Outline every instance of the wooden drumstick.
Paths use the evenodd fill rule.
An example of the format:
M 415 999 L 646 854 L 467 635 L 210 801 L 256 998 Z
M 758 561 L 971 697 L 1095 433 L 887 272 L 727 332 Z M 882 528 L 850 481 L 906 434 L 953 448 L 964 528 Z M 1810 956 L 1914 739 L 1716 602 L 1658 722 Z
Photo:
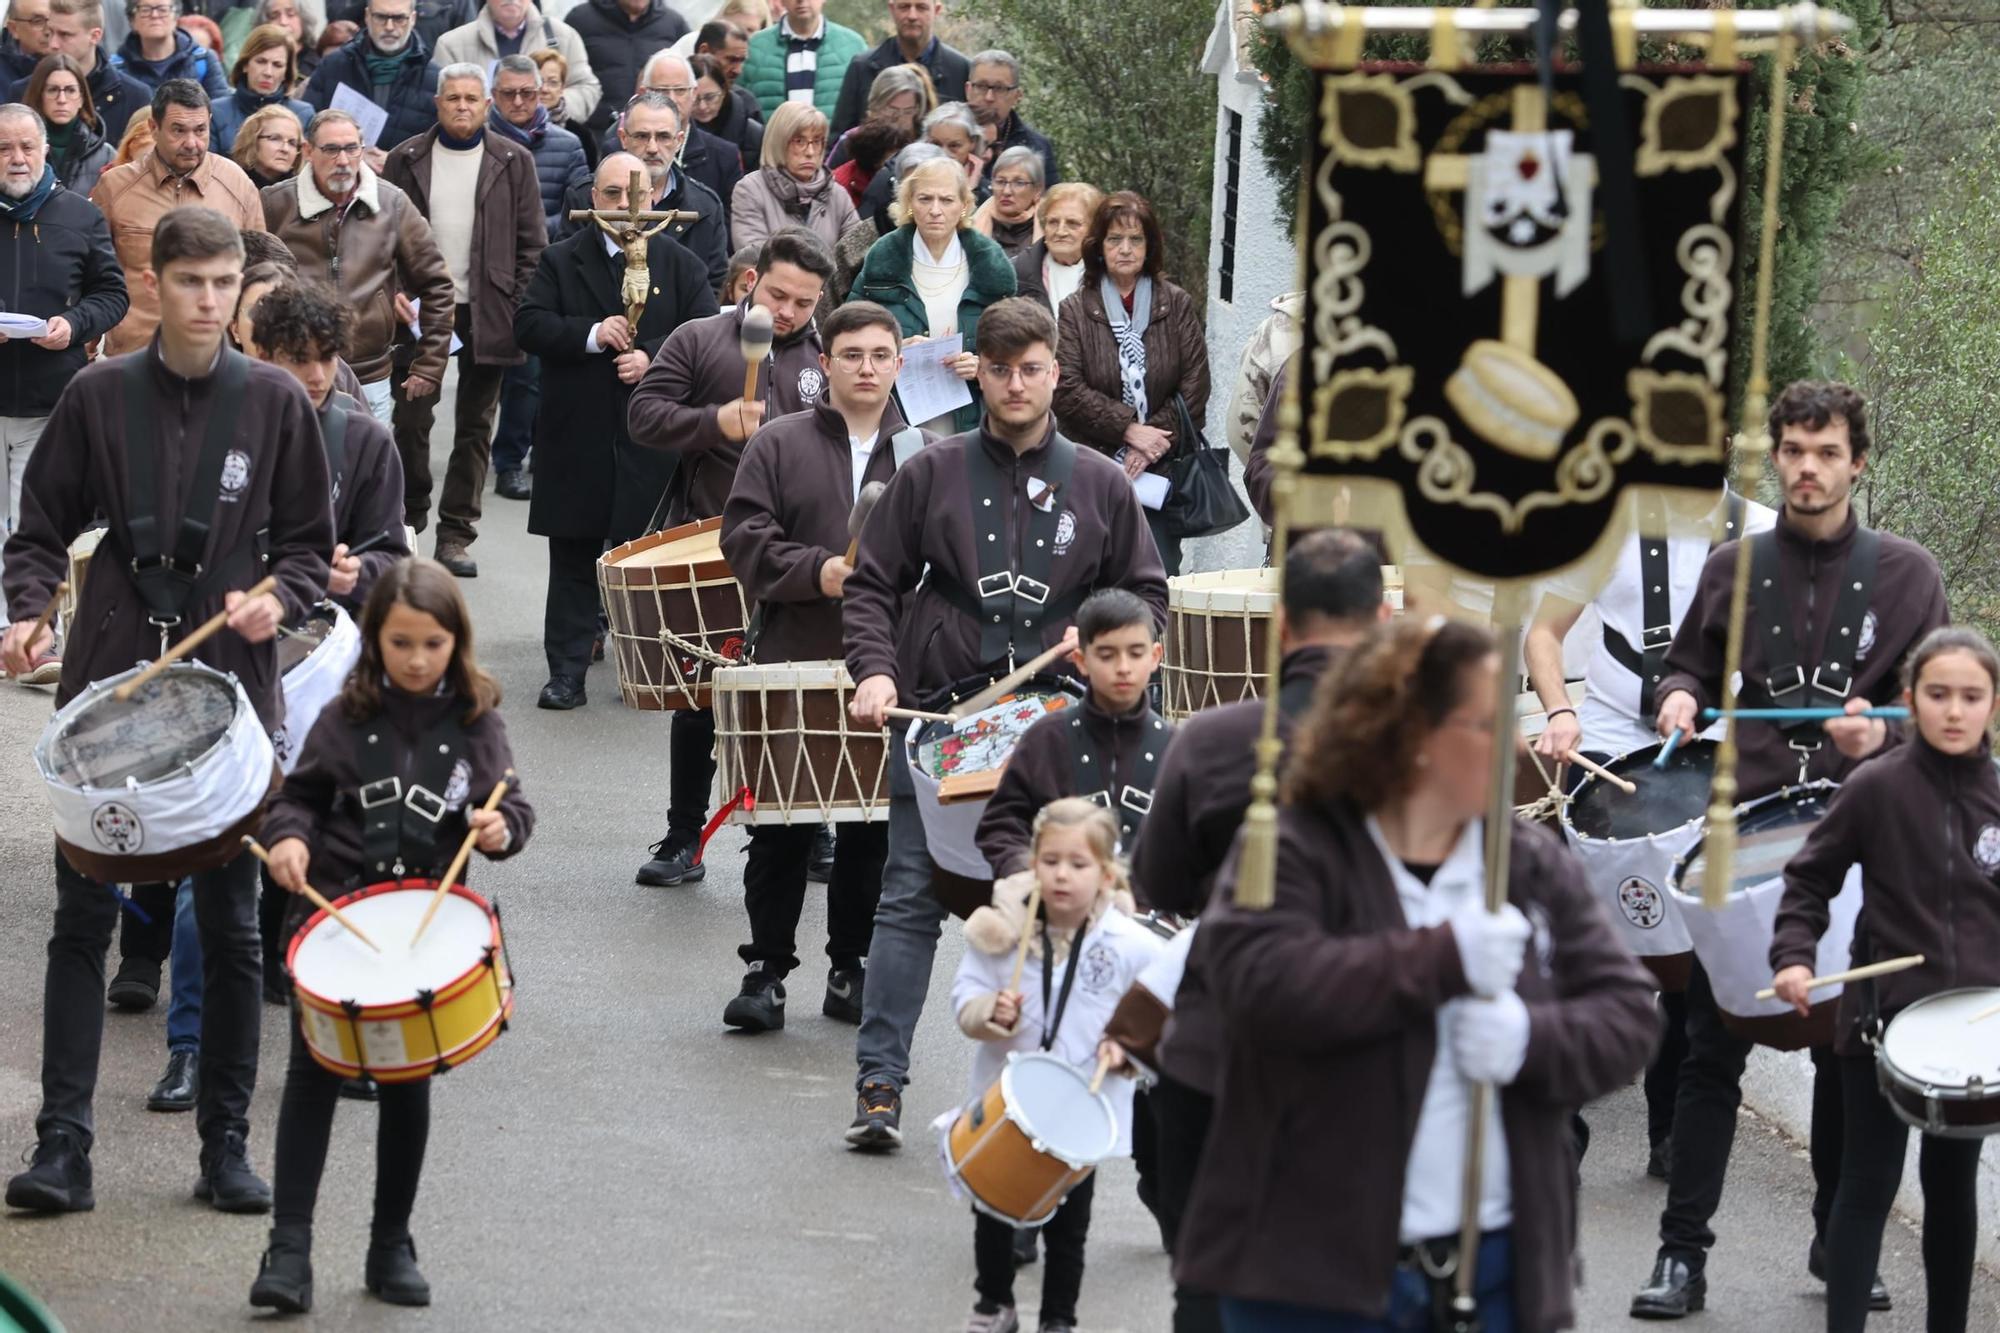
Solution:
M 34 644 L 48 627 L 61 600 L 67 593 L 70 586 L 66 580 L 57 584 L 40 614 L 34 622 L 34 627 L 28 638 L 26 651 L 32 652 Z
M 1098 1094 L 1112 1064 L 1112 1056 L 1100 1053 L 1094 1074 L 1089 1085 L 1089 1092 L 1093 1095 Z
M 1041 886 L 1037 877 L 1027 901 L 1025 916 L 1008 989 L 1018 994 L 1024 970 L 1030 941 L 1030 927 L 1034 924 L 1040 904 Z
M 1898 972 L 1923 965 L 1927 958 L 1920 954 L 1891 959 L 1809 979 L 1806 984 L 1809 991 L 1830 985 L 1862 980 Z M 1775 988 L 1764 988 L 1756 992 L 1755 999 L 1764 1000 L 1776 999 Z
M 1979 1011 L 1967 1019 L 1968 1025 L 1980 1022 L 1995 1015 L 2000 1013 L 2000 1004 L 1995 1004 Z
M 888 707 L 883 710 L 884 716 L 888 718 L 905 720 L 950 722 L 955 720 L 947 714 L 897 707 Z
M 1632 782 L 1615 774 L 1596 762 L 1587 758 L 1572 749 L 1564 753 L 1562 757 L 1565 761 L 1572 763 L 1608 782 L 1629 795 L 1636 794 L 1637 788 Z
M 848 525 L 851 540 L 845 554 L 846 563 L 852 566 L 857 556 L 860 536 L 866 521 L 886 489 L 886 483 L 875 481 L 868 483 L 861 488 L 850 514 Z
M 349 918 L 309 884 L 302 884 L 300 893 L 318 908 L 326 912 L 360 941 L 378 953 L 382 952 L 381 948 Z M 268 867 L 272 864 L 268 851 L 253 837 L 245 836 L 242 840 L 242 845 Z
M 121 702 L 128 700 L 132 694 L 219 630 L 225 625 L 231 612 L 226 610 L 217 613 L 187 636 L 169 649 L 131 680 L 114 689 L 114 698 Z M 278 584 L 275 575 L 269 575 L 244 592 L 244 601 L 273 592 Z
M 1012 673 L 955 706 L 949 714 L 949 720 L 956 722 L 991 705 L 1061 657 L 1073 650 L 1066 639 L 1050 648 Z
M 756 402 L 758 370 L 760 364 L 770 353 L 774 337 L 772 315 L 764 307 L 752 305 L 744 315 L 739 332 L 739 349 L 746 363 L 743 402 Z
M 444 877 L 440 882 L 410 942 L 413 949 L 439 909 L 443 900 L 462 872 L 477 839 L 477 830 L 469 828 Z M 515 778 L 515 770 L 508 768 L 480 809 L 488 813 L 494 810 Z

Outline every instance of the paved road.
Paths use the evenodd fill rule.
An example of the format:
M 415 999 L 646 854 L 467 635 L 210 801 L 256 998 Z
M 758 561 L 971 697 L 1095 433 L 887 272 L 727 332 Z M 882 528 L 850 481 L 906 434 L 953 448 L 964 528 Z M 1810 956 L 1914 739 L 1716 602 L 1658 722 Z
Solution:
M 482 658 L 504 682 L 516 755 L 542 821 L 532 849 L 479 880 L 502 899 L 521 991 L 515 1030 L 438 1089 L 429 1168 L 414 1227 L 439 1304 L 422 1316 L 382 1308 L 359 1288 L 372 1176 L 373 1109 L 343 1103 L 317 1227 L 319 1326 L 362 1329 L 764 1329 L 798 1333 L 959 1328 L 971 1298 L 970 1217 L 946 1195 L 924 1124 L 961 1095 L 968 1053 L 946 1014 L 945 995 L 959 943 L 946 933 L 905 1111 L 912 1145 L 896 1159 L 854 1157 L 838 1137 L 851 1114 L 852 1030 L 818 1017 L 816 969 L 801 971 L 786 1032 L 752 1039 L 724 1033 L 719 1012 L 738 981 L 742 836 L 726 829 L 712 846 L 707 882 L 671 891 L 636 887 L 630 874 L 662 829 L 666 720 L 621 709 L 609 666 L 592 670 L 590 706 L 570 715 L 538 712 L 543 549 L 524 534 L 525 506 L 491 497 L 472 594 Z M 84 1218 L 0 1218 L 0 1268 L 30 1283 L 79 1332 L 230 1328 L 251 1317 L 244 1299 L 263 1241 L 262 1220 L 220 1217 L 188 1199 L 196 1148 L 191 1117 L 147 1114 L 142 1101 L 163 1062 L 162 1015 L 109 1016 L 98 1107 L 97 1212 Z M 45 820 L 28 753 L 47 716 L 47 694 L 0 685 L 0 1142 L 9 1154 L 31 1141 L 38 1080 L 41 957 L 53 887 Z M 1794 1147 L 1746 1117 L 1713 1274 L 1711 1330 L 1809 1330 L 1821 1327 L 1822 1302 L 1804 1273 L 1806 1169 Z M 1624 1300 L 1648 1270 L 1660 1186 L 1643 1178 L 1638 1096 L 1627 1091 L 1591 1113 L 1599 1135 L 1586 1169 L 1583 1330 L 1625 1328 Z M 1092 1333 L 1165 1329 L 1169 1321 L 1166 1263 L 1122 1163 L 1100 1188 L 1081 1317 Z M 281 1012 L 265 1010 L 263 1075 L 253 1111 L 253 1154 L 267 1169 L 285 1049 Z M 1919 1330 L 1917 1238 L 1898 1226 L 1883 1262 L 1901 1305 L 1871 1328 Z M 2000 1327 L 1994 1284 L 1982 1280 L 1975 1327 Z M 824 934 L 815 904 L 801 930 L 807 956 Z M 1028 1308 L 1040 1276 L 1029 1269 L 1021 1293 Z

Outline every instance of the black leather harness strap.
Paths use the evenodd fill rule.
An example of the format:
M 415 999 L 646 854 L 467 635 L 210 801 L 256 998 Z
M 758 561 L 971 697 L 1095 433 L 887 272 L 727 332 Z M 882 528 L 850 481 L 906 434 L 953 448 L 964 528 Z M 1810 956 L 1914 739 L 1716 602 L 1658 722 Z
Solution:
M 447 811 L 447 793 L 453 770 L 465 752 L 462 726 L 454 710 L 428 729 L 416 743 L 406 782 L 398 754 L 399 738 L 385 717 L 350 724 L 360 781 L 357 796 L 363 822 L 362 863 L 364 876 L 397 877 L 435 873 L 441 859 L 437 830 Z
M 1856 652 L 1859 647 L 1880 551 L 1880 537 L 1872 529 L 1857 529 L 1842 571 L 1840 584 L 1823 639 L 1820 659 L 1808 673 L 1795 637 L 1790 601 L 1784 590 L 1777 535 L 1773 530 L 1751 539 L 1750 630 L 1761 644 L 1766 667 L 1763 691 L 1773 707 L 1837 706 L 1844 703 L 1852 689 Z M 1779 725 L 1785 730 L 1820 729 L 1815 721 Z
M 983 431 L 968 440 L 964 453 L 979 574 L 977 585 L 968 589 L 933 569 L 930 581 L 948 603 L 978 619 L 982 664 L 1011 660 L 1030 644 L 1040 646 L 1041 628 L 1072 613 L 1082 596 L 1053 599 L 1048 581 L 1059 533 L 1062 496 L 1074 467 L 1077 446 L 1058 433 L 1051 436 L 1046 466 L 1040 476 L 1026 478 L 1027 494 L 1022 493 L 1019 466 L 1004 472 L 991 455 Z M 1014 510 L 1025 503 L 1025 516 L 1019 524 L 1019 567 L 1016 563 Z
M 336 396 L 329 398 L 327 407 L 320 414 L 320 424 L 332 480 L 332 496 L 337 504 L 342 491 L 348 460 L 347 438 L 349 410 Z
M 1151 807 L 1159 770 L 1173 729 L 1150 709 L 1140 724 L 1145 730 L 1129 765 L 1122 771 L 1115 745 L 1109 753 L 1099 753 L 1080 707 L 1068 724 L 1073 791 L 1109 810 L 1120 824 L 1120 851 L 1128 856 L 1135 846 L 1139 828 Z
M 1638 536 L 1641 586 L 1641 642 L 1636 646 L 1608 625 L 1600 627 L 1606 652 L 1617 663 L 1638 677 L 1641 687 L 1638 717 L 1651 718 L 1656 712 L 1655 689 L 1666 672 L 1666 659 L 1676 628 L 1672 618 L 1670 570 L 1667 538 Z M 1744 499 L 1732 491 L 1726 495 L 1724 530 L 1710 548 L 1740 536 L 1746 508 Z

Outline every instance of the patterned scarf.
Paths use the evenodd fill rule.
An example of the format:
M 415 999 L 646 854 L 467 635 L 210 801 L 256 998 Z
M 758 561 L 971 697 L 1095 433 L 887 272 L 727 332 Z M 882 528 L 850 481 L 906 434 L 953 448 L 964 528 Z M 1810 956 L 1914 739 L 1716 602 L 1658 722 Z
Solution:
M 1123 401 L 1134 409 L 1139 421 L 1145 422 L 1150 414 L 1146 386 L 1146 353 L 1143 338 L 1150 321 L 1152 298 L 1152 280 L 1142 275 L 1135 286 L 1132 315 L 1126 315 L 1122 298 L 1108 273 L 1100 277 L 1100 294 L 1118 347 Z

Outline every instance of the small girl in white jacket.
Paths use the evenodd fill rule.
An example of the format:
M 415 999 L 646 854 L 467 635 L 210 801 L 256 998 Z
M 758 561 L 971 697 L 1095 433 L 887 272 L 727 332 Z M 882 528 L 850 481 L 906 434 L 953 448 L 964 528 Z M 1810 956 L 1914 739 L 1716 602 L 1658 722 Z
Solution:
M 997 882 L 992 905 L 976 910 L 965 926 L 967 946 L 953 985 L 953 1005 L 960 1027 L 979 1042 L 968 1083 L 968 1100 L 977 1101 L 1000 1076 L 1010 1052 L 1046 1051 L 1086 1073 L 1094 1073 L 1106 1022 L 1131 983 L 1165 945 L 1131 917 L 1132 901 L 1116 854 L 1118 826 L 1108 811 L 1087 799 L 1065 798 L 1045 806 L 1034 821 L 1033 870 Z M 1095 1176 L 1075 1187 L 1041 1230 L 1046 1252 L 1040 1314 L 1040 1333 L 1066 1333 L 1074 1329 Z M 967 1333 L 1010 1333 L 1020 1327 L 1014 1306 L 1013 1227 L 983 1213 L 975 1213 L 976 1302 Z M 1129 1079 L 1113 1078 L 1102 1085 L 1119 1119 L 1116 1155 L 1130 1154 L 1133 1087 Z M 1019 992 L 1010 989 L 1014 956 L 1023 931 L 1029 932 L 1029 950 Z M 1027 900 L 1038 881 L 1042 904 L 1034 922 L 1027 919 Z

